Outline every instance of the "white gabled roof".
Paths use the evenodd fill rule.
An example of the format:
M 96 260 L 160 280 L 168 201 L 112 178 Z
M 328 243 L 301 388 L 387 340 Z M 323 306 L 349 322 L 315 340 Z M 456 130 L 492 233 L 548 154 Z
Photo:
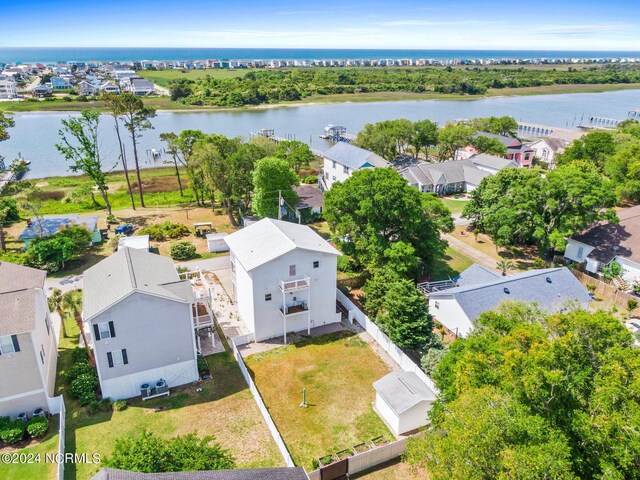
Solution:
M 338 251 L 312 229 L 306 226 L 288 222 L 265 218 L 242 229 L 224 238 L 235 258 L 241 263 L 245 270 L 249 271 L 298 248 L 327 254 L 342 255 Z

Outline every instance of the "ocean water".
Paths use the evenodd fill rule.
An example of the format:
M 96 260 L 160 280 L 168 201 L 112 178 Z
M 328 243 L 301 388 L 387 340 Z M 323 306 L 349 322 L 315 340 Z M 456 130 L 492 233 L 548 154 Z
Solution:
M 618 58 L 625 57 L 640 58 L 640 51 L 555 51 L 533 50 L 443 50 L 351 49 L 319 49 L 201 48 L 36 48 L 0 47 L 0 63 L 13 63 L 17 62 L 30 63 L 38 62 L 47 63 L 73 61 L 114 61 L 165 60 L 169 61 L 186 60 L 220 59 L 267 60 L 273 59 L 290 60 L 335 59 L 370 59 L 401 58 L 447 60 L 454 59 L 523 59 L 546 58 L 550 59 L 567 58 Z

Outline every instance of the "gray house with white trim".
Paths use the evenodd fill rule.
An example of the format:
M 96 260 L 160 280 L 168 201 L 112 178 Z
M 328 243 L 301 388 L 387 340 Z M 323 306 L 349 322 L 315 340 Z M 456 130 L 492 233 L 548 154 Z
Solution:
M 335 182 L 343 182 L 348 178 L 356 171 L 368 168 L 374 168 L 389 167 L 390 165 L 385 159 L 372 152 L 345 142 L 339 142 L 323 153 L 323 172 L 319 179 L 319 188 L 325 191 L 330 189 Z
M 144 250 L 125 247 L 86 271 L 84 275 L 84 312 L 85 330 L 91 339 L 103 396 L 115 399 L 129 398 L 140 395 L 142 384 L 154 385 L 160 380 L 164 380 L 169 388 L 198 380 L 195 311 L 194 306 L 198 301 L 189 282 L 180 279 L 171 259 L 150 253 Z

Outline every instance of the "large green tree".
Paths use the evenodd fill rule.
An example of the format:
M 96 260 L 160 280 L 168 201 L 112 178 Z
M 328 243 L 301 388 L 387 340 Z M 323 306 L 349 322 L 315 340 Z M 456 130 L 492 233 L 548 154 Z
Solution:
M 585 160 L 595 164 L 602 170 L 607 157 L 615 153 L 616 146 L 613 134 L 611 132 L 599 131 L 594 131 L 572 142 L 557 158 L 556 163 L 561 165 L 578 160 Z
M 428 271 L 440 257 L 444 251 L 446 244 L 440 237 L 440 233 L 451 231 L 454 225 L 450 213 L 440 200 L 433 195 L 422 193 L 412 187 L 392 168 L 377 168 L 358 171 L 345 181 L 334 185 L 325 195 L 324 214 L 332 231 L 334 239 L 343 253 L 353 258 L 359 266 L 370 270 L 383 267 L 389 259 L 390 249 L 397 241 L 412 246 L 415 255 L 422 263 L 423 268 Z
M 130 137 L 132 144 L 135 166 L 138 192 L 141 206 L 145 207 L 142 183 L 140 172 L 140 164 L 138 148 L 138 141 L 144 131 L 154 128 L 150 119 L 156 116 L 156 110 L 145 105 L 142 99 L 131 92 L 126 92 L 119 95 L 118 100 L 117 110 Z
M 82 172 L 93 182 L 100 193 L 105 204 L 107 215 L 111 215 L 111 206 L 108 196 L 108 187 L 100 151 L 99 135 L 100 121 L 100 113 L 93 110 L 82 110 L 80 117 L 70 117 L 62 121 L 62 127 L 59 133 L 61 142 L 55 145 L 57 149 L 70 163 L 69 169 L 74 173 Z
M 278 143 L 274 156 L 280 158 L 286 159 L 291 167 L 297 175 L 302 169 L 308 168 L 311 162 L 316 158 L 307 144 L 299 141 L 283 141 Z
M 412 130 L 409 142 L 413 147 L 417 158 L 422 151 L 424 153 L 425 158 L 428 158 L 429 148 L 437 145 L 438 141 L 438 131 L 437 124 L 427 119 L 415 122 L 412 124 Z
M 590 164 L 574 162 L 542 175 L 529 169 L 503 169 L 494 176 L 485 178 L 473 192 L 470 201 L 464 208 L 463 217 L 471 219 L 474 227 L 492 236 L 497 245 L 507 246 L 525 244 L 538 245 L 542 251 L 552 248 L 562 251 L 567 236 L 582 230 L 595 221 L 603 219 L 616 220 L 614 212 L 606 209 L 615 205 L 616 197 L 614 189 L 610 182 Z
M 462 122 L 447 122 L 443 128 L 438 132 L 438 144 L 439 148 L 438 155 L 439 161 L 453 159 L 459 149 L 472 144 L 473 136 L 475 130 L 472 126 Z
M 478 152 L 497 156 L 506 157 L 507 153 L 507 148 L 504 144 L 500 139 L 496 138 L 479 135 L 475 137 L 472 141 L 473 145 Z
M 255 163 L 255 169 L 253 175 L 254 194 L 252 203 L 253 209 L 259 217 L 264 217 L 277 218 L 279 209 L 286 206 L 290 209 L 295 209 L 298 201 L 298 197 L 293 187 L 297 185 L 298 181 L 296 174 L 291 170 L 287 161 L 276 157 L 267 157 L 259 160 Z M 281 197 L 283 204 L 280 206 L 278 202 Z
M 416 463 L 425 462 L 435 479 L 556 478 L 605 479 L 640 479 L 640 388 L 640 350 L 633 348 L 633 338 L 618 319 L 602 311 L 595 313 L 569 309 L 568 313 L 552 315 L 520 303 L 512 302 L 500 305 L 495 311 L 483 314 L 475 323 L 475 329 L 468 337 L 454 342 L 439 363 L 433 378 L 441 393 L 430 414 L 433 430 L 409 445 L 409 458 Z
M 3 198 L 0 198 L 0 251 L 6 251 L 5 235 L 4 228 L 10 225 L 10 224 L 17 219 L 12 220 L 12 216 L 13 214 L 11 205 L 7 203 L 7 199 Z M 8 140 L 10 136 L 7 130 L 15 125 L 14 119 L 6 115 L 0 111 L 0 142 Z M 0 154 L 0 163 L 5 158 Z M 0 191 L 0 195 L 4 192 Z
M 415 134 L 413 123 L 405 119 L 399 119 L 395 120 L 388 120 L 373 124 L 366 124 L 362 130 L 358 133 L 356 140 L 356 144 L 361 147 L 369 150 L 390 161 L 394 159 L 398 154 L 404 153 L 409 145 L 412 145 L 412 139 Z

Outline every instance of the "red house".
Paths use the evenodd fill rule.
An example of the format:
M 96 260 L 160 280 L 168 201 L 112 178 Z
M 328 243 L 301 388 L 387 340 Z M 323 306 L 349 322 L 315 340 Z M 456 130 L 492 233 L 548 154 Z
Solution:
M 512 160 L 517 163 L 521 167 L 530 168 L 534 157 L 534 150 L 529 146 L 523 144 L 516 139 L 514 139 L 507 147 L 507 159 Z

